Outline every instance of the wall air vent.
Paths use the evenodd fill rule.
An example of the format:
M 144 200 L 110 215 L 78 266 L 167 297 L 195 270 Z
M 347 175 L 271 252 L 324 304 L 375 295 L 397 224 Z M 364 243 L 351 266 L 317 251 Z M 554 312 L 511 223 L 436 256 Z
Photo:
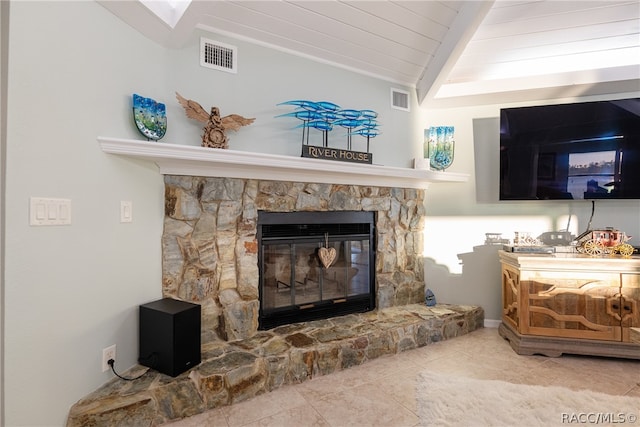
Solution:
M 409 99 L 409 92 L 399 89 L 391 88 L 391 106 L 392 108 L 409 112 L 410 110 Z
M 200 65 L 204 67 L 210 68 L 232 73 L 237 73 L 237 47 L 229 45 L 205 38 L 201 38 L 200 45 Z

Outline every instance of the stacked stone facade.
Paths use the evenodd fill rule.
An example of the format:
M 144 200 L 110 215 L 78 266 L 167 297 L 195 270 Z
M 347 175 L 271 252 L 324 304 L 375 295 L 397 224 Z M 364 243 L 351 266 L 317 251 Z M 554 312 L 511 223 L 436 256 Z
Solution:
M 162 295 L 201 304 L 203 316 L 202 323 L 204 341 L 222 339 L 231 341 L 250 338 L 257 332 L 259 308 L 259 285 L 257 233 L 258 211 L 286 212 L 303 211 L 376 211 L 376 262 L 375 269 L 376 305 L 378 309 L 423 302 L 424 298 L 424 284 L 422 259 L 424 216 L 424 190 L 416 189 L 256 180 L 165 175 L 165 216 L 162 240 Z

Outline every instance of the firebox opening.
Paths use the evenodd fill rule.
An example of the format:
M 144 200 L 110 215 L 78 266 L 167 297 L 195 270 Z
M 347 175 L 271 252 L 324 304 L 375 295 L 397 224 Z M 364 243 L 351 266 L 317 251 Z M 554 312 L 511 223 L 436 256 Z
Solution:
M 312 212 L 272 212 L 258 211 L 258 249 L 260 304 L 259 329 L 266 329 L 285 324 L 326 318 L 350 313 L 370 311 L 375 308 L 375 213 L 350 211 Z

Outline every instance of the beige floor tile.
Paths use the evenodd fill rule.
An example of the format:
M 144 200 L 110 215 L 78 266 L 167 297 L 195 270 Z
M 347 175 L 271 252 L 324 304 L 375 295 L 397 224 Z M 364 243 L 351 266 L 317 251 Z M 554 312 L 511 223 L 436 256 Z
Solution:
M 635 387 L 630 390 L 626 395 L 640 398 L 640 383 L 638 383 Z
M 417 424 L 419 420 L 416 414 L 401 405 L 390 396 L 387 391 L 382 389 L 378 384 L 366 384 L 309 402 L 331 426 L 391 426 L 400 427 L 405 426 L 409 427 Z
M 222 410 L 226 417 L 229 427 L 235 427 L 242 426 L 279 413 L 301 406 L 305 406 L 307 402 L 299 392 L 292 386 L 278 389 L 272 392 L 261 395 L 243 402 L 224 407 Z
M 379 385 L 384 388 L 391 398 L 412 412 L 416 413 L 417 411 L 416 389 L 418 382 L 419 371 L 415 371 L 410 374 L 391 375 L 383 378 Z
M 244 427 L 299 427 L 303 426 L 314 427 L 331 427 L 314 408 L 307 404 L 282 411 L 278 413 L 241 426 Z
M 533 384 L 562 386 L 576 390 L 587 389 L 604 393 L 622 395 L 631 390 L 640 380 L 640 362 L 629 360 L 583 356 L 564 355 L 558 358 L 549 358 L 537 369 L 529 375 L 527 383 Z

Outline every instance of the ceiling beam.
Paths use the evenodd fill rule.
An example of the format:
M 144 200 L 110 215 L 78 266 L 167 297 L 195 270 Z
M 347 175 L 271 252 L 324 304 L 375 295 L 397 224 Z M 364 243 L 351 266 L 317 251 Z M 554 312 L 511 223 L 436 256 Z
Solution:
M 436 52 L 432 60 L 430 60 L 422 75 L 416 84 L 416 91 L 419 105 L 426 100 L 434 98 L 440 88 L 445 82 L 447 77 L 469 42 L 493 5 L 494 0 L 485 1 L 471 1 L 463 3 L 455 19 L 445 37 Z

